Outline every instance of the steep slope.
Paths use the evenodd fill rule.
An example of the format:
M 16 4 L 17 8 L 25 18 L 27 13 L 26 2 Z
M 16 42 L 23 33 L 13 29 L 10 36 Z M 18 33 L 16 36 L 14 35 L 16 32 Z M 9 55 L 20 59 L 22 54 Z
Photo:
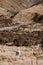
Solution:
M 43 15 L 43 5 L 39 4 L 40 5 L 36 5 L 27 9 L 20 11 L 13 19 L 13 21 L 17 21 L 28 22 L 32 22 L 33 24 L 32 19 L 33 17 L 34 19 L 35 15 L 38 16 L 37 14 L 42 15 Z M 37 18 L 38 17 L 36 17 L 36 18 Z M 40 22 L 41 22 L 41 21 L 40 20 Z
M 15 10 L 20 11 L 22 9 L 24 9 L 30 7 L 31 4 L 27 1 L 29 0 L 0 0 L 0 7 L 2 7 L 8 10 L 13 11 L 17 11 Z

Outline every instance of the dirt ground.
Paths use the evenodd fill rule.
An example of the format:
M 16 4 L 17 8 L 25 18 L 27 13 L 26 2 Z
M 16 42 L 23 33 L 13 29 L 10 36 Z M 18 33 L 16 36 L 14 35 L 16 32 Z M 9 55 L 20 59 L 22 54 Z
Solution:
M 42 52 L 41 48 L 37 47 L 38 46 L 33 47 L 29 48 L 31 47 L 22 47 L 10 46 L 12 47 L 0 45 L 0 65 L 43 65 L 43 50 Z M 20 53 L 18 55 L 16 54 L 18 52 Z M 19 51 L 20 51 L 21 52 L 19 52 Z

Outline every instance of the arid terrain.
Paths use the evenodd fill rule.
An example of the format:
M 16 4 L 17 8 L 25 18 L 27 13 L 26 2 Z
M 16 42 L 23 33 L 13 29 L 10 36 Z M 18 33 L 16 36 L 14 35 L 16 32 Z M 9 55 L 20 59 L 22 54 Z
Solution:
M 32 48 L 28 47 L 20 47 L 10 46 L 12 47 L 5 46 L 1 45 L 3 46 L 0 45 L 0 65 L 43 65 L 43 53 L 41 49 L 37 46 L 38 47 L 34 46 L 36 47 L 30 47 Z M 17 50 L 18 51 L 20 51 L 19 55 L 16 55 Z
M 39 1 L 33 0 L 0 0 L 0 65 L 43 65 L 43 0 L 37 0 Z

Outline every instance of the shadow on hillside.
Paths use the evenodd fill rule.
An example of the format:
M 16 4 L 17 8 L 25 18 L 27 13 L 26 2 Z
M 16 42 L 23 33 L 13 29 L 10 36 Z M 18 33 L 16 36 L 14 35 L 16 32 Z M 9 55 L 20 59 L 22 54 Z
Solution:
M 43 24 L 43 15 L 42 15 L 35 13 L 33 18 L 32 19 L 34 22 Z

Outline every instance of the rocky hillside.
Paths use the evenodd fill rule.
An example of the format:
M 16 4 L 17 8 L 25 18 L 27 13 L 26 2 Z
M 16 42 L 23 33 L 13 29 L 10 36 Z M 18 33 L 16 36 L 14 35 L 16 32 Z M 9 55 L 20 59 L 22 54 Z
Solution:
M 38 0 L 37 3 L 38 4 L 33 4 L 31 1 L 31 0 L 4 0 L 0 0 L 0 65 L 4 65 L 2 64 L 7 65 L 43 65 L 43 1 L 42 0 Z M 37 0 L 32 0 L 33 1 L 35 2 Z
M 38 5 L 31 7 L 31 8 L 20 11 L 16 16 L 12 16 L 14 15 L 9 11 L 8 13 L 5 9 L 4 11 L 2 10 L 3 11 L 2 14 L 1 16 L 0 14 L 1 19 L 0 20 L 0 40 L 1 44 L 10 45 L 23 46 L 30 46 L 39 44 L 39 45 L 43 46 L 43 7 L 40 3 L 40 5 Z M 3 13 L 5 10 L 6 14 L 7 15 L 3 14 Z M 34 12 L 33 10 L 34 8 Z M 9 17 L 8 15 L 9 13 Z M 10 34 L 9 35 L 9 33 L 10 33 Z M 11 42 L 13 43 L 10 43 Z
M 0 0 L 0 5 L 1 7 L 14 12 L 15 11 L 19 11 L 23 9 L 27 8 L 31 6 L 30 2 L 27 0 Z

